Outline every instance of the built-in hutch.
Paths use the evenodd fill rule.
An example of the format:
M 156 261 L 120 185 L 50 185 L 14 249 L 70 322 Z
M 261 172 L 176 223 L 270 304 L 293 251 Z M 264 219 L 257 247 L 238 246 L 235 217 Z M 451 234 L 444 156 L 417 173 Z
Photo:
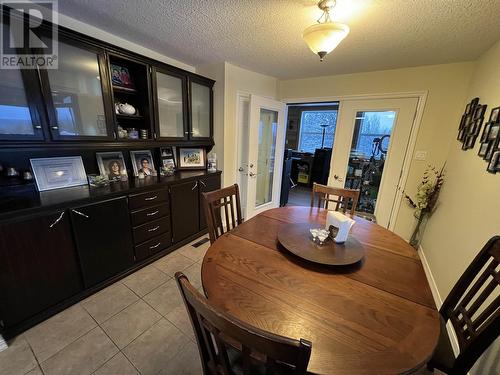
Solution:
M 2 172 L 0 178 L 0 333 L 9 338 L 207 232 L 200 193 L 220 188 L 220 171 L 210 173 L 205 170 L 179 171 L 169 177 L 134 178 L 129 151 L 150 150 L 156 163 L 160 164 L 160 147 L 204 147 L 208 153 L 213 146 L 213 80 L 137 54 L 59 26 L 58 69 L 18 70 L 0 70 L 0 163 L 4 168 L 13 167 L 20 171 L 30 170 L 30 158 L 66 156 L 81 156 L 87 174 L 99 174 L 95 152 L 123 151 L 129 179 L 97 188 L 83 186 L 38 192 L 34 183 L 8 177 Z M 113 74 L 120 75 L 119 68 L 125 68 L 133 85 L 116 85 Z M 137 111 L 133 114 L 118 114 L 114 106 L 119 103 L 131 104 Z M 138 139 L 123 136 L 126 129 L 135 129 L 142 137 Z M 48 31 L 52 25 L 44 24 Z

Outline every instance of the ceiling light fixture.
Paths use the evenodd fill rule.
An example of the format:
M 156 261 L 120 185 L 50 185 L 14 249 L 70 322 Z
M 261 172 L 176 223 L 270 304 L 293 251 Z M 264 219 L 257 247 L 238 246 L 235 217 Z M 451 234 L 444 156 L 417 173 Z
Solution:
M 318 3 L 318 7 L 324 12 L 317 21 L 318 23 L 310 26 L 306 29 L 304 31 L 302 36 L 306 43 L 313 53 L 318 54 L 321 62 L 326 55 L 335 49 L 348 34 L 350 29 L 347 25 L 341 23 L 333 22 L 330 15 L 330 11 L 336 6 L 336 0 L 323 0 Z

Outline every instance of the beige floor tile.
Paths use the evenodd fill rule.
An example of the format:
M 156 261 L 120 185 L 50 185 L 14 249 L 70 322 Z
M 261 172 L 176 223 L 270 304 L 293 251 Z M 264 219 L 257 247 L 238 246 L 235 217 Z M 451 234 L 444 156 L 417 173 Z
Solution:
M 80 304 L 76 304 L 25 332 L 24 336 L 29 343 L 35 355 L 41 363 L 58 352 L 66 346 L 96 327 L 96 323 Z
M 140 300 L 126 308 L 119 313 L 102 324 L 101 326 L 119 348 L 121 349 L 127 345 L 133 340 L 157 322 L 162 316 L 142 300 Z
M 18 374 L 23 375 L 38 366 L 38 364 L 27 341 L 22 337 L 18 337 L 18 338 L 11 340 L 7 349 L 0 352 L 0 373 L 5 374 L 14 375 Z
M 123 284 L 118 282 L 108 287 L 84 300 L 81 304 L 94 319 L 100 324 L 102 323 L 131 304 L 138 300 L 138 296 Z
M 186 344 L 174 358 L 168 363 L 166 367 L 162 369 L 159 373 L 159 375 L 170 375 L 174 374 L 179 375 L 200 375 L 203 373 L 199 354 L 197 344 L 191 341 Z
M 118 349 L 100 327 L 99 326 L 69 345 L 59 352 L 42 363 L 42 369 L 45 375 L 72 374 L 84 375 L 92 373 L 116 354 Z
M 117 354 L 94 373 L 94 375 L 140 375 L 135 368 L 123 354 L 120 352 Z
M 44 375 L 42 371 L 38 365 L 37 367 L 36 367 L 24 375 Z
M 142 297 L 170 279 L 171 278 L 156 268 L 150 265 L 134 273 L 122 280 L 123 283 L 138 295 Z
M 192 259 L 188 258 L 181 254 L 177 250 L 154 262 L 153 266 L 157 268 L 161 271 L 172 277 L 173 277 L 177 271 L 182 271 L 192 265 L 194 262 Z
M 201 270 L 202 264 L 201 262 L 197 262 L 192 265 L 184 270 L 183 273 L 186 275 L 193 286 L 198 289 L 203 286 L 202 285 L 201 276 Z
M 126 356 L 143 375 L 156 374 L 163 369 L 166 368 L 171 360 L 190 339 L 183 334 L 173 325 L 165 319 L 161 320 L 145 332 L 124 349 L 123 351 Z
M 202 260 L 206 252 L 210 246 L 210 242 L 209 241 L 196 248 L 191 245 L 193 244 L 189 244 L 180 248 L 177 251 L 186 257 L 196 261 Z M 205 236 L 200 238 L 193 242 L 194 244 L 202 239 L 206 237 Z
M 167 314 L 165 316 L 166 318 L 185 334 L 194 340 L 194 333 L 191 322 L 184 304 L 177 306 Z
M 171 279 L 142 298 L 157 311 L 164 316 L 174 309 L 180 305 L 184 306 L 183 301 L 178 288 L 175 280 Z

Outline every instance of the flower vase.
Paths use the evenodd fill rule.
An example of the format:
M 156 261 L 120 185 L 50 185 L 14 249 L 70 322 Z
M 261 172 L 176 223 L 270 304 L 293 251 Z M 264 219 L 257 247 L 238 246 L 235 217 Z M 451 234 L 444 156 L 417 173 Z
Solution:
M 417 250 L 418 250 L 419 245 L 421 240 L 420 236 L 420 232 L 421 224 L 423 223 L 425 216 L 426 215 L 422 214 L 417 218 L 417 224 L 414 230 L 410 239 L 409 244 Z

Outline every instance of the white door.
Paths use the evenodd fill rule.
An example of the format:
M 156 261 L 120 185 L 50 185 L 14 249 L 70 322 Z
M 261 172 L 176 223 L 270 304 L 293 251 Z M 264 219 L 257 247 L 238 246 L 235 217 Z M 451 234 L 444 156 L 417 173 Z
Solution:
M 284 148 L 285 130 L 285 103 L 258 96 L 250 95 L 249 100 L 246 104 L 244 98 L 239 99 L 239 111 L 238 159 L 239 163 L 238 168 L 240 187 L 245 220 L 265 210 L 279 206 L 281 178 Z M 244 117 L 248 116 L 248 120 Z
M 357 159 L 357 153 L 363 150 L 376 154 L 375 158 L 379 158 L 374 165 L 383 165 L 380 181 L 375 201 L 374 214 L 379 225 L 392 229 L 394 222 L 397 206 L 400 201 L 397 194 L 404 166 L 415 118 L 419 98 L 411 97 L 410 98 L 388 99 L 347 100 L 340 103 L 339 116 L 336 129 L 329 181 L 330 186 L 349 187 L 349 181 L 358 178 L 362 194 L 375 194 L 364 189 L 367 179 L 367 165 L 357 170 L 353 166 Z M 379 149 L 373 141 L 377 138 L 382 140 Z M 367 155 L 358 157 L 361 159 Z

